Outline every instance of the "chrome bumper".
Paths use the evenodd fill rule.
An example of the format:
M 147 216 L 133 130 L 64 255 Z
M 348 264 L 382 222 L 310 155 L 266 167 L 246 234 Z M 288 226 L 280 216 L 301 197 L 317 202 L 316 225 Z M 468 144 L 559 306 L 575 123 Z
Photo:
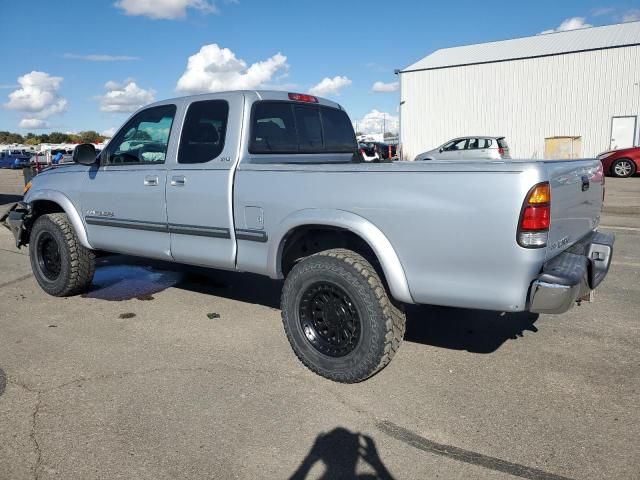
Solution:
M 529 311 L 536 313 L 557 314 L 566 312 L 578 301 L 585 298 L 603 281 L 607 274 L 610 266 L 615 238 L 611 233 L 594 232 L 566 251 L 555 257 L 544 265 L 542 273 L 532 282 L 529 298 Z

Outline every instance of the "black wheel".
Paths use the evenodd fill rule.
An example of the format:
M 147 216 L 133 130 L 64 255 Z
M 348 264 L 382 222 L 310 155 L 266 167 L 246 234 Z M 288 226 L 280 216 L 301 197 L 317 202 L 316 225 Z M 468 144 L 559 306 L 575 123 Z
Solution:
M 614 176 L 622 178 L 630 177 L 636 173 L 636 166 L 634 162 L 629 159 L 623 158 L 617 160 L 612 164 L 611 168 L 611 172 Z
M 29 252 L 33 273 L 40 286 L 49 294 L 55 296 L 71 296 L 85 291 L 91 283 L 95 269 L 94 253 L 80 244 L 74 230 L 65 213 L 54 213 L 40 216 L 35 222 L 31 231 Z
M 282 315 L 285 332 L 294 351 L 303 364 L 319 375 L 338 382 L 351 383 L 365 380 L 386 366 L 398 350 L 405 331 L 405 315 L 390 299 L 379 276 L 369 262 L 359 254 L 343 249 L 333 249 L 310 256 L 296 264 L 285 280 L 281 302 Z

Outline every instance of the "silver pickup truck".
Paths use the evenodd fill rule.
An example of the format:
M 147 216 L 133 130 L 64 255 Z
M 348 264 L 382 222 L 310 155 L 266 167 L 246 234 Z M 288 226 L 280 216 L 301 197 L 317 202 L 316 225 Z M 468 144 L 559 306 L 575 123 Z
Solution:
M 280 302 L 285 332 L 296 355 L 312 371 L 340 383 L 365 380 L 386 365 L 398 350 L 405 330 L 404 304 L 429 304 L 513 312 L 562 313 L 589 294 L 605 278 L 611 261 L 614 236 L 597 231 L 604 194 L 604 174 L 598 160 L 549 161 L 427 162 L 361 163 L 351 122 L 339 104 L 309 95 L 267 91 L 240 91 L 179 98 L 158 102 L 135 112 L 97 157 L 92 145 L 79 145 L 74 152 L 74 164 L 44 171 L 35 177 L 23 201 L 13 207 L 3 220 L 15 235 L 17 247 L 28 244 L 33 272 L 41 287 L 50 295 L 65 296 L 80 293 L 92 284 L 95 251 L 116 252 L 201 266 L 257 273 L 285 281 Z

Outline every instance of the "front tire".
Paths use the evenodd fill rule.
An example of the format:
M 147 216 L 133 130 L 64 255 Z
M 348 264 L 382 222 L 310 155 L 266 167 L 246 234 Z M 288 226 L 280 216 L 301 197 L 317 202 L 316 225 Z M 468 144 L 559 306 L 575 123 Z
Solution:
M 630 177 L 636 173 L 636 166 L 634 162 L 630 159 L 622 158 L 614 162 L 611 167 L 611 172 L 615 177 L 624 178 Z
M 33 225 L 30 236 L 29 251 L 32 269 L 37 282 L 46 293 L 56 297 L 72 296 L 87 290 L 91 283 L 95 270 L 95 257 L 93 252 L 81 245 L 66 214 L 62 213 L 53 213 L 40 216 Z
M 305 366 L 317 374 L 334 381 L 344 383 L 353 383 L 365 380 L 386 366 L 398 350 L 405 331 L 405 315 L 390 299 L 379 276 L 369 262 L 359 254 L 346 249 L 331 249 L 308 257 L 296 264 L 285 280 L 281 302 L 283 324 L 288 339 L 296 355 Z

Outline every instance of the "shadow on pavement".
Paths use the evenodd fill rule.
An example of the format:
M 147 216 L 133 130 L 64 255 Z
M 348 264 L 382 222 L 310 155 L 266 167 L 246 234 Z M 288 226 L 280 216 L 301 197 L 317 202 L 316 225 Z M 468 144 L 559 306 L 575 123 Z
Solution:
M 0 213 L 3 213 L 15 203 L 23 200 L 23 196 L 16 194 L 8 194 L 0 193 Z
M 93 287 L 86 296 L 108 300 L 120 300 L 154 294 L 171 287 L 278 309 L 282 286 L 282 281 L 275 281 L 259 275 L 187 266 L 142 258 L 119 255 L 111 255 L 99 258 Z M 419 305 L 408 305 L 406 309 L 407 317 L 407 327 L 405 341 L 455 350 L 463 350 L 475 353 L 492 353 L 508 340 L 522 337 L 525 331 L 537 332 L 535 325 L 538 315 L 526 312 L 501 314 L 500 312 Z
M 324 472 L 321 477 L 313 477 L 327 480 L 340 479 L 369 480 L 391 480 L 393 477 L 382 462 L 373 439 L 360 433 L 355 433 L 339 426 L 330 432 L 318 435 L 312 447 L 295 472 L 291 475 L 290 480 L 303 480 L 307 478 L 312 469 L 318 462 L 324 466 Z M 358 474 L 356 470 L 359 460 L 363 461 L 373 473 L 364 473 Z
M 505 313 L 490 311 L 418 305 L 411 305 L 406 308 L 407 318 L 407 330 L 405 336 L 405 341 L 458 350 L 464 350 L 475 353 L 490 353 L 495 351 L 508 340 L 522 337 L 525 331 L 538 332 L 534 324 L 538 320 L 538 315 L 527 312 L 511 313 Z

